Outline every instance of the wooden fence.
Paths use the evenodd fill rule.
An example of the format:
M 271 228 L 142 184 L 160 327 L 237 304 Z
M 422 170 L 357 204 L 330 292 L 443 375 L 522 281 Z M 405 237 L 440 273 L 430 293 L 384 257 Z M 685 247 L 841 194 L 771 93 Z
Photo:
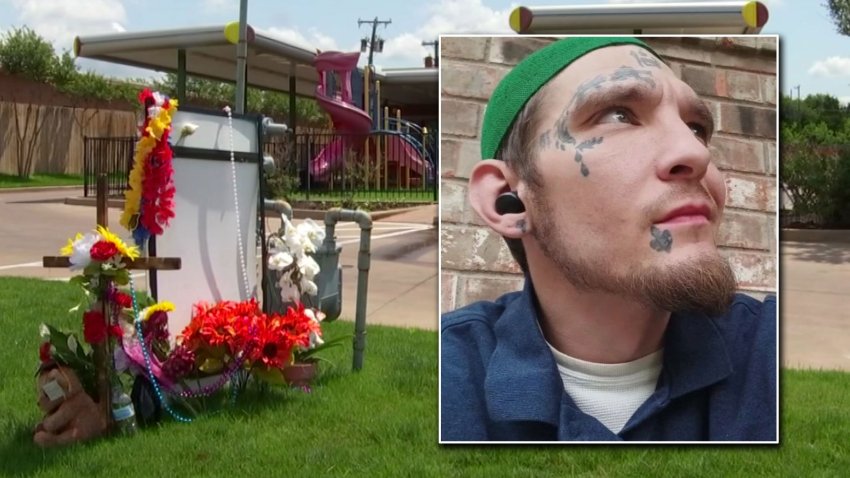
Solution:
M 83 174 L 83 136 L 132 136 L 136 134 L 138 116 L 130 111 L 122 111 L 76 107 L 0 102 L 0 174 L 18 174 L 18 167 L 30 160 L 29 173 Z

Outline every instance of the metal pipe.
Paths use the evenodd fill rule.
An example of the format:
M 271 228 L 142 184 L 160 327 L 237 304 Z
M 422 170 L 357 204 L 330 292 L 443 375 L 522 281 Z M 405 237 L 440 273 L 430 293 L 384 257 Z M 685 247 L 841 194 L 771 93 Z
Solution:
M 281 216 L 285 216 L 288 220 L 292 221 L 292 214 L 293 214 L 291 205 L 287 202 L 282 200 L 278 200 L 264 199 L 264 208 L 266 212 L 270 211 Z
M 236 91 L 235 112 L 238 114 L 243 114 L 245 110 L 245 95 L 246 77 L 247 55 L 247 0 L 240 0 L 240 7 L 239 32 L 239 41 L 237 46 Z
M 326 232 L 325 241 L 322 246 L 325 249 L 335 250 L 334 229 L 337 222 L 356 222 L 361 228 L 360 246 L 357 260 L 358 274 L 355 321 L 355 333 L 353 341 L 353 370 L 362 370 L 363 360 L 363 355 L 366 345 L 366 321 L 368 277 L 371 256 L 370 245 L 372 226 L 372 219 L 368 212 L 360 210 L 352 210 L 336 208 L 332 208 L 325 214 L 325 222 Z

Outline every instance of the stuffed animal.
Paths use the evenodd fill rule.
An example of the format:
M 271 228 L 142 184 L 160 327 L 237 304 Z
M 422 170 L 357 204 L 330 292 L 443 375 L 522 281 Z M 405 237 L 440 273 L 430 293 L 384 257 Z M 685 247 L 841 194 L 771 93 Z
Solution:
M 68 444 L 87 440 L 100 436 L 106 431 L 107 423 L 98 406 L 84 390 L 79 379 L 73 369 L 60 365 L 52 367 L 44 367 L 37 378 L 39 396 L 38 403 L 45 416 L 35 429 L 33 440 L 38 446 L 45 447 Z

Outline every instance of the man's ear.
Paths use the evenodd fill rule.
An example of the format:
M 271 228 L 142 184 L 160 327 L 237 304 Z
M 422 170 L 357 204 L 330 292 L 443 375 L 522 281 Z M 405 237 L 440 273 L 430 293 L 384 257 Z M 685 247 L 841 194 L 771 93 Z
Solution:
M 488 226 L 500 235 L 509 238 L 520 238 L 530 231 L 531 225 L 527 211 L 517 212 L 508 212 L 500 211 L 496 206 L 499 196 L 512 191 L 517 192 L 517 198 L 511 198 L 511 201 L 521 202 L 524 189 L 519 187 L 520 182 L 512 171 L 506 165 L 503 161 L 490 159 L 481 161 L 474 167 L 470 175 L 469 186 L 469 200 L 472 207 Z M 524 209 L 518 207 L 513 210 Z

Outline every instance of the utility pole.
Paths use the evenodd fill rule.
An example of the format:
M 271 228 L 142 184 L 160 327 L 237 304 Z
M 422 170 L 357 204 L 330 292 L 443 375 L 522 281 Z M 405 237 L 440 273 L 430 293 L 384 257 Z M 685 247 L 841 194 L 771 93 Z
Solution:
M 800 102 L 800 85 L 797 85 L 791 88 L 791 98 L 793 101 L 793 90 L 796 89 L 797 91 L 797 98 L 798 102 L 796 105 L 797 120 L 799 120 L 800 119 L 801 107 L 802 106 Z
M 371 39 L 367 40 L 365 37 L 361 41 L 361 51 L 365 51 L 365 48 L 368 43 L 369 51 L 368 64 L 370 68 L 373 64 L 373 55 L 376 49 L 380 53 L 383 48 L 383 39 L 377 37 L 376 31 L 379 24 L 383 24 L 385 26 L 391 24 L 391 19 L 386 21 L 380 20 L 376 16 L 373 20 L 362 20 L 358 19 L 358 26 L 362 26 L 364 24 L 371 24 L 372 26 Z
M 439 65 L 438 58 L 439 40 L 429 41 L 431 42 L 422 41 L 421 44 L 423 46 L 433 46 L 434 48 L 434 55 L 433 57 L 434 61 L 434 67 L 438 67 Z

